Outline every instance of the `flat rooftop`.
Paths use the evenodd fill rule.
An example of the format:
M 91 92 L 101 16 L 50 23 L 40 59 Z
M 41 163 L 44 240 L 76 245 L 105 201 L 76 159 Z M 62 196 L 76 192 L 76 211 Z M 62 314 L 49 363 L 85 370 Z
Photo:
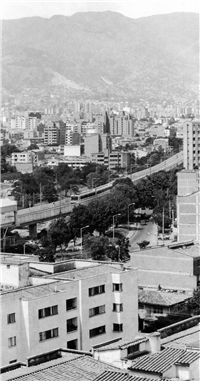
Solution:
M 11 293 L 18 293 L 22 299 L 26 300 L 30 300 L 43 297 L 46 296 L 56 293 L 60 292 L 65 291 L 67 286 L 68 282 L 60 281 L 56 281 L 52 280 L 52 282 L 41 285 L 35 286 L 28 286 L 21 288 L 14 289 L 8 290 L 4 290 L 0 291 L 0 294 L 2 297 L 7 295 Z
M 185 349 L 186 347 L 191 348 L 199 348 L 200 350 L 200 325 L 197 325 L 186 330 L 179 332 L 175 334 L 162 339 L 161 340 L 161 345 L 173 347 L 176 347 Z
M 168 246 L 163 246 L 159 247 L 149 248 L 148 247 L 144 250 L 131 251 L 132 256 L 133 255 L 146 256 L 151 257 L 149 256 L 156 257 L 167 257 L 177 259 L 177 258 L 184 259 L 191 258 L 200 257 L 200 245 L 198 244 L 194 244 L 183 248 L 183 247 L 171 249 L 168 248 Z
M 65 271 L 63 272 L 50 275 L 48 278 L 60 279 L 67 280 L 76 280 L 86 278 L 93 277 L 104 274 L 115 273 L 120 273 L 124 270 L 122 270 L 114 266 L 106 264 L 98 264 L 95 266 L 71 270 Z

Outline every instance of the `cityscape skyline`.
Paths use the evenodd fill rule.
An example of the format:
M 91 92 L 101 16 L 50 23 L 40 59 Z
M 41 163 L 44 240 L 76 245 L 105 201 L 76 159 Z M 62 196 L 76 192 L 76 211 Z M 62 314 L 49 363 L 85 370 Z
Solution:
M 182 1 L 176 0 L 172 2 L 162 1 L 149 1 L 143 0 L 141 5 L 141 1 L 124 1 L 126 2 L 118 1 L 76 1 L 77 2 L 67 1 L 63 2 L 58 0 L 57 2 L 32 0 L 30 1 L 2 1 L 1 10 L 2 19 L 8 20 L 9 19 L 17 19 L 27 17 L 32 17 L 37 16 L 46 18 L 50 18 L 55 15 L 71 16 L 72 15 L 79 12 L 98 12 L 111 11 L 120 13 L 125 16 L 131 18 L 139 18 L 162 14 L 167 14 L 177 12 L 187 12 L 200 13 L 199 2 L 195 0 L 191 1 Z

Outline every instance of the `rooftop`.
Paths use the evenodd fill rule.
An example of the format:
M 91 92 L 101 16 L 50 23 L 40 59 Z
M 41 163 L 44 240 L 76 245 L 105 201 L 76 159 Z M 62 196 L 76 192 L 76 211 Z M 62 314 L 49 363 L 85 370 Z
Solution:
M 119 374 L 123 372 L 114 367 L 93 359 L 92 357 L 73 353 L 72 352 L 71 357 L 68 353 L 66 357 L 36 366 L 6 373 L 2 374 L 2 381 L 14 380 L 27 381 L 36 381 L 40 380 L 53 381 L 92 381 L 102 374 L 106 370 L 114 371 Z M 13 378 L 13 373 L 15 375 Z
M 126 373 L 121 373 L 113 371 L 110 371 L 106 370 L 93 381 L 155 381 L 155 379 L 148 378 L 144 377 L 132 376 L 130 374 Z
M 175 304 L 183 302 L 188 299 L 192 297 L 192 295 L 190 294 L 185 294 L 178 292 L 178 293 L 166 291 L 150 290 L 140 290 L 139 288 L 138 292 L 138 296 L 139 300 L 140 303 L 156 305 L 167 306 L 171 306 Z
M 45 284 L 36 286 L 28 286 L 21 288 L 20 288 L 13 290 L 2 290 L 0 293 L 2 296 L 6 296 L 8 293 L 12 292 L 19 293 L 21 298 L 25 300 L 29 300 L 43 297 L 58 292 L 65 291 L 67 286 L 67 282 L 61 281 L 59 282 L 51 280 L 53 281 L 50 283 Z
M 99 264 L 95 266 L 91 266 L 84 268 L 77 269 L 69 271 L 65 271 L 61 273 L 58 273 L 50 275 L 49 277 L 56 279 L 67 279 L 69 280 L 74 279 L 78 280 L 79 279 L 87 278 L 97 276 L 102 274 L 117 273 L 121 273 L 122 271 L 121 269 L 109 264 Z
M 182 331 L 162 339 L 161 340 L 161 345 L 163 345 L 173 347 L 177 347 L 182 349 L 191 348 L 200 348 L 200 339 L 199 341 L 200 335 L 200 325 L 196 325 L 196 326 L 190 328 L 184 331 Z
M 143 356 L 134 361 L 130 369 L 140 371 L 150 372 L 162 374 L 174 365 L 174 364 L 179 363 L 185 364 L 185 363 L 189 364 L 196 360 L 200 357 L 200 352 L 194 351 L 189 351 L 177 348 L 168 347 L 160 352 L 148 355 Z
M 165 246 L 150 248 L 147 247 L 145 250 L 141 250 L 133 251 L 130 253 L 133 255 L 146 256 L 150 257 L 150 256 L 154 257 L 156 256 L 161 257 L 159 256 L 173 258 L 171 259 L 176 260 L 177 258 L 186 260 L 192 257 L 200 257 L 200 244 L 196 243 L 198 244 L 193 244 L 184 248 L 184 246 L 179 248 L 169 249 L 168 246 Z
M 123 340 L 120 338 L 117 339 L 107 343 L 94 346 L 93 348 L 98 350 L 103 351 L 111 350 L 120 349 L 122 350 L 127 348 L 130 346 L 140 344 L 140 343 L 148 341 L 148 338 L 140 335 L 141 336 L 137 336 L 132 340 Z

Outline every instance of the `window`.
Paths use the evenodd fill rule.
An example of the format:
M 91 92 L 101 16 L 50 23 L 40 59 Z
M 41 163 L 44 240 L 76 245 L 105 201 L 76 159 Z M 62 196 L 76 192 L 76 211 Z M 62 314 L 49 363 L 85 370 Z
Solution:
M 91 338 L 96 336 L 102 334 L 106 333 L 106 326 L 99 326 L 101 327 L 97 327 L 95 328 L 90 330 L 89 333 L 89 337 Z
M 113 327 L 113 331 L 116 332 L 122 332 L 123 330 L 123 324 L 115 324 L 114 322 Z
M 92 296 L 97 295 L 103 293 L 105 293 L 105 285 L 101 285 L 99 286 L 94 287 L 90 288 L 89 289 L 89 296 Z
M 60 336 L 59 335 L 58 332 L 58 328 L 55 328 L 47 331 L 41 332 L 39 334 L 39 341 L 42 341 L 56 337 Z
M 8 314 L 7 317 L 7 322 L 8 324 L 15 323 L 15 313 L 10 313 L 12 314 Z
M 10 265 L 7 265 L 7 269 L 10 269 Z
M 16 336 L 8 338 L 8 347 L 11 347 L 16 346 Z
M 67 322 L 67 331 L 68 333 L 74 331 L 78 329 L 77 322 L 77 316 L 76 318 L 68 319 Z
M 72 340 L 67 342 L 67 347 L 68 349 L 77 350 L 78 348 L 78 340 L 76 339 Z
M 58 305 L 56 305 L 54 306 L 49 307 L 42 309 L 38 310 L 38 317 L 39 319 L 51 316 L 58 314 Z
M 9 361 L 9 365 L 10 364 L 17 362 L 17 359 L 16 359 Z
M 67 311 L 72 309 L 76 309 L 77 307 L 77 298 L 73 298 L 66 300 L 66 309 Z
M 105 305 L 101 305 L 103 306 L 100 306 L 89 309 L 89 317 L 91 317 L 105 313 Z
M 123 291 L 122 284 L 122 283 L 117 284 L 119 283 L 114 283 L 113 286 L 113 291 L 118 291 L 119 292 Z
M 162 315 L 163 311 L 163 307 L 161 307 L 155 306 L 157 307 L 153 307 L 153 313 L 161 313 Z
M 123 310 L 123 304 L 117 304 L 113 303 L 113 311 L 116 312 L 122 312 Z
M 139 344 L 135 344 L 137 345 L 132 345 L 127 348 L 127 353 L 128 355 L 135 352 L 139 351 Z

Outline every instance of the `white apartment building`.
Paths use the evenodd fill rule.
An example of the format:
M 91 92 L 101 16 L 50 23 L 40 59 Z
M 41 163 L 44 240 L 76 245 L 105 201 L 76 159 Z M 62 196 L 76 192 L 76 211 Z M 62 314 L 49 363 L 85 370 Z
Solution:
M 25 262 L 21 259 L 8 258 L 4 256 L 1 261 L 0 281 L 3 286 L 0 292 L 1 304 L 1 330 L 0 335 L 2 342 L 2 348 L 0 366 L 19 361 L 24 362 L 27 357 L 47 352 L 61 347 L 89 351 L 96 344 L 120 337 L 126 340 L 138 333 L 138 303 L 137 270 L 130 268 L 125 268 L 124 264 L 110 263 L 100 263 L 92 261 L 69 261 L 54 263 Z M 53 274 L 37 278 L 36 271 L 42 271 L 43 274 Z M 16 288 L 9 288 L 9 285 Z
M 11 165 L 13 165 L 13 166 L 17 164 L 18 163 L 32 163 L 34 159 L 33 160 L 33 155 L 31 151 L 24 151 L 22 152 L 13 152 L 11 156 Z
M 23 116 L 13 116 L 15 117 L 11 117 L 11 119 L 10 123 L 11 129 L 25 129 L 26 127 L 26 118 Z
M 190 122 L 187 121 L 183 128 L 183 143 L 184 163 L 184 168 L 192 170 L 195 166 L 199 168 L 200 168 L 200 120 L 194 120 Z

